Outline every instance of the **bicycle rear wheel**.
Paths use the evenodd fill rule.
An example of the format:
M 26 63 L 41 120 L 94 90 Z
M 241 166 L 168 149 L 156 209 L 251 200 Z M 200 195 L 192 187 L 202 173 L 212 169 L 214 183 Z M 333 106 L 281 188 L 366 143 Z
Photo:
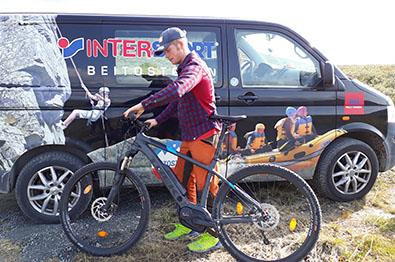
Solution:
M 243 261 L 298 261 L 309 253 L 318 239 L 321 221 L 321 211 L 317 198 L 307 183 L 295 173 L 287 169 L 277 166 L 268 164 L 249 167 L 242 169 L 229 177 L 229 181 L 243 190 L 260 204 L 261 212 L 241 197 L 226 183 L 222 185 L 216 197 L 212 216 L 214 220 L 218 222 L 218 231 L 220 240 L 224 247 L 237 259 Z
M 140 179 L 129 170 L 125 170 L 126 176 L 111 206 L 105 211 L 103 209 L 112 186 L 117 167 L 115 163 L 101 162 L 87 165 L 77 171 L 67 184 L 62 194 L 60 206 L 60 215 L 62 226 L 69 240 L 80 249 L 90 254 L 100 256 L 106 256 L 120 254 L 131 248 L 142 236 L 148 224 L 149 217 L 150 201 L 148 192 L 146 187 Z M 73 193 L 72 189 L 76 187 L 81 187 L 80 193 L 85 201 L 85 205 L 84 212 L 80 213 L 73 212 L 73 209 L 69 207 L 68 200 L 73 197 Z

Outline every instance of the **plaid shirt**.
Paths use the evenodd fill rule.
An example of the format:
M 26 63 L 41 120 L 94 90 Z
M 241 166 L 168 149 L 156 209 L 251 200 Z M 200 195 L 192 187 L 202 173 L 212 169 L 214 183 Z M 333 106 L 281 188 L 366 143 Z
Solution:
M 209 116 L 216 112 L 214 89 L 213 80 L 206 64 L 196 53 L 190 53 L 177 68 L 178 77 L 174 82 L 142 101 L 142 104 L 145 110 L 151 109 L 163 105 L 168 104 L 164 111 L 156 117 L 158 124 L 162 123 L 173 116 L 177 116 L 179 120 L 181 131 L 181 139 L 184 141 L 191 141 L 196 139 L 205 133 L 213 129 L 220 129 L 217 122 L 209 119 Z

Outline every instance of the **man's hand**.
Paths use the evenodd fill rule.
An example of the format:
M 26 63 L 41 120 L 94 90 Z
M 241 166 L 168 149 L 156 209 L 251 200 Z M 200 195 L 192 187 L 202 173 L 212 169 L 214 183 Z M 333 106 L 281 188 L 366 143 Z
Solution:
M 123 115 L 125 118 L 129 118 L 128 117 L 131 112 L 134 112 L 136 114 L 136 118 L 138 118 L 142 113 L 143 115 L 144 109 L 141 103 L 138 104 L 131 107 L 123 113 Z
M 159 124 L 157 123 L 156 119 L 149 119 L 145 121 L 145 124 L 148 124 L 149 129 L 150 129 L 156 126 L 157 125 Z

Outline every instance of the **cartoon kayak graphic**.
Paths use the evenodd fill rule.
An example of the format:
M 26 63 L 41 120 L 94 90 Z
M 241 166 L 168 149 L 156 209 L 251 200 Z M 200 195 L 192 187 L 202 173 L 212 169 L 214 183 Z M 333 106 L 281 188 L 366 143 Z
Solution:
M 326 146 L 337 137 L 343 135 L 348 132 L 342 129 L 336 129 L 329 131 L 322 135 L 318 136 L 314 139 L 308 142 L 295 147 L 289 150 L 285 151 L 277 150 L 265 153 L 252 155 L 243 157 L 246 164 L 269 163 L 275 162 L 278 163 L 282 163 L 285 167 L 295 161 L 302 161 L 311 159 L 319 156 Z

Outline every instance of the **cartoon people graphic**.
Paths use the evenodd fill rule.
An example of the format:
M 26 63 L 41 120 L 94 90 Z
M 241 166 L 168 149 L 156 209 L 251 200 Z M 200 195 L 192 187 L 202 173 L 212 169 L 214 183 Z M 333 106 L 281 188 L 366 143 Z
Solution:
M 230 125 L 227 132 L 225 133 L 225 137 L 224 141 L 222 145 L 222 151 L 223 155 L 231 154 L 235 154 L 239 152 L 240 150 L 240 146 L 236 145 L 238 144 L 238 140 L 236 132 L 235 133 L 236 127 L 236 123 L 234 123 Z
M 253 153 L 257 150 L 264 147 L 266 144 L 265 127 L 265 125 L 261 123 L 257 123 L 255 127 L 255 130 L 247 133 L 245 136 L 247 139 L 246 149 L 250 149 L 251 153 Z
M 83 87 L 86 92 L 87 97 L 89 98 L 92 105 L 92 110 L 88 110 L 74 109 L 70 115 L 63 121 L 61 121 L 60 126 L 62 129 L 66 129 L 76 118 L 80 118 L 87 119 L 89 124 L 98 120 L 104 113 L 107 110 L 111 103 L 110 95 L 110 91 L 108 87 L 100 87 L 99 92 L 93 95 L 86 87 Z
M 317 134 L 315 129 L 313 125 L 312 118 L 308 113 L 307 108 L 304 106 L 300 106 L 297 110 L 296 115 L 297 113 L 297 116 L 295 126 L 295 133 L 301 138 L 297 139 L 302 143 L 305 143 L 310 141 L 317 137 Z
M 277 129 L 277 148 L 281 151 L 287 151 L 293 148 L 296 144 L 300 143 L 296 141 L 299 137 L 299 135 L 295 133 L 295 124 L 297 116 L 297 110 L 293 107 L 287 107 L 286 109 L 286 113 L 287 117 L 280 119 L 276 124 L 274 128 Z

